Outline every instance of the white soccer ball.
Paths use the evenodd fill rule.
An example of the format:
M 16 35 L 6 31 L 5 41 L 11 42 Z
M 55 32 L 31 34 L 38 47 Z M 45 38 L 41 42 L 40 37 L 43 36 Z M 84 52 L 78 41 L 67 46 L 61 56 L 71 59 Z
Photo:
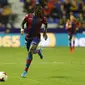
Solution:
M 0 81 L 6 81 L 8 77 L 6 73 L 4 72 L 0 72 Z

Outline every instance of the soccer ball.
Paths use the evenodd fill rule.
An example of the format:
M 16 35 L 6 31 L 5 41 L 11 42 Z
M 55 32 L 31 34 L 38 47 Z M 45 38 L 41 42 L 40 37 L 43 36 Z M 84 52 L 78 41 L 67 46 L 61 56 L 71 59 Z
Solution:
M 6 73 L 4 72 L 0 72 L 0 81 L 6 81 L 8 77 Z

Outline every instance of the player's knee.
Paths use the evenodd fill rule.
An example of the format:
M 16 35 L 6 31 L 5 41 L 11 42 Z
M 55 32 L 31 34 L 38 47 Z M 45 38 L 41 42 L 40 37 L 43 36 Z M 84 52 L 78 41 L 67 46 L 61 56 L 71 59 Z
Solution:
M 73 35 L 72 40 L 75 40 L 75 36 L 74 37 Z
M 72 36 L 69 36 L 69 41 L 73 40 L 72 39 Z
M 37 46 L 36 45 L 32 45 L 31 49 L 30 47 L 30 51 L 33 55 L 33 53 L 36 49 Z

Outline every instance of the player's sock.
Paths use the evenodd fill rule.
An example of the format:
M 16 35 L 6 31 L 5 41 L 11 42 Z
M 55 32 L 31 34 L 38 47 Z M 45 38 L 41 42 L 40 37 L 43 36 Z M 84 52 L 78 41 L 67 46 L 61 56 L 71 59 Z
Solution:
M 70 49 L 71 52 L 72 50 L 72 46 L 71 41 L 69 41 Z
M 25 71 L 27 72 L 32 61 L 32 54 L 33 53 L 29 52 L 28 57 L 26 62 L 26 66 Z
M 38 54 L 39 55 L 41 59 L 43 59 L 42 50 L 43 49 L 37 49 L 36 51 L 35 49 L 33 53 L 36 54 Z
M 29 52 L 28 57 L 26 63 L 26 67 L 24 71 L 21 75 L 21 76 L 25 78 L 27 74 L 27 72 L 31 63 L 32 59 L 32 54 L 33 53 Z
M 72 41 L 72 35 L 70 35 L 69 40 L 70 52 L 72 52 L 72 44 L 71 39 Z
M 73 40 L 73 50 L 75 47 L 75 40 Z

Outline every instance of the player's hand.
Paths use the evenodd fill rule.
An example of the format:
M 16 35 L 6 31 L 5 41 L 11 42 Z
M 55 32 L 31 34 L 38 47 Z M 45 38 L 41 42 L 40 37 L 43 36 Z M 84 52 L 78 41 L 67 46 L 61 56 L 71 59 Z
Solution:
M 21 31 L 21 35 L 25 34 L 24 33 L 24 31 Z
M 80 30 L 78 29 L 80 28 L 76 28 L 76 31 Z
M 23 35 L 24 34 L 24 30 L 22 28 L 21 30 L 21 34 Z
M 43 33 L 43 37 L 46 41 L 48 37 L 46 33 Z

